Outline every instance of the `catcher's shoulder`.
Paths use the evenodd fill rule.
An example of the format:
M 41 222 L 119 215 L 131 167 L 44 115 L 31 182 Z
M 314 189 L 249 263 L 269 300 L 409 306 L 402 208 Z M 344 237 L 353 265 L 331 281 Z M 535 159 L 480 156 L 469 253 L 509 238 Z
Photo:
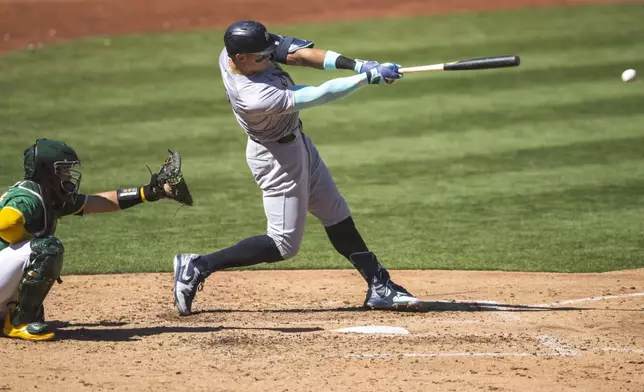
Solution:
M 32 181 L 21 181 L 6 189 L 5 193 L 0 193 L 0 209 L 5 206 L 12 206 L 19 209 L 23 213 L 34 213 L 44 207 L 43 191 L 40 185 Z
M 12 186 L 7 189 L 5 194 L 8 196 L 26 196 L 31 197 L 42 198 L 43 194 L 43 190 L 40 184 L 36 182 L 29 180 L 23 180 L 16 183 Z

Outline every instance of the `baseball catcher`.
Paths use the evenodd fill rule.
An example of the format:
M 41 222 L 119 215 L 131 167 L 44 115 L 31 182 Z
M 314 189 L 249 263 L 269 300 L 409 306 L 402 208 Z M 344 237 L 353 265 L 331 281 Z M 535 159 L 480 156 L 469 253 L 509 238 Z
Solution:
M 151 174 L 151 182 L 138 188 L 126 188 L 90 195 L 79 193 L 81 179 L 80 160 L 75 150 L 63 142 L 49 139 L 40 139 L 24 151 L 24 179 L 10 187 L 0 197 L 0 320 L 4 319 L 3 332 L 8 337 L 37 341 L 54 339 L 54 334 L 44 321 L 43 302 L 55 281 L 59 281 L 65 252 L 63 244 L 55 235 L 58 218 L 69 215 L 80 216 L 90 214 L 123 210 L 144 202 L 153 202 L 163 198 L 173 199 L 183 204 L 192 205 L 192 198 L 181 171 L 181 156 L 172 150 L 159 172 Z
M 275 262 L 291 258 L 298 253 L 303 236 L 307 210 L 321 221 L 334 248 L 358 270 L 367 283 L 367 293 L 364 306 L 370 309 L 413 309 L 421 307 L 422 303 L 401 286 L 392 281 L 388 272 L 366 245 L 354 223 L 347 203 L 340 193 L 312 140 L 304 134 L 298 111 L 337 100 L 367 85 L 387 85 L 402 77 L 398 64 L 352 59 L 335 52 L 314 48 L 314 42 L 270 33 L 263 24 L 256 21 L 239 21 L 231 25 L 225 32 L 223 49 L 219 58 L 220 71 L 233 114 L 248 137 L 246 152 L 246 160 L 256 183 L 262 191 L 265 214 L 268 220 L 268 233 L 247 238 L 230 247 L 207 255 L 181 254 L 174 257 L 174 302 L 181 316 L 190 314 L 195 293 L 211 273 L 227 268 L 248 266 L 265 262 Z M 318 86 L 296 85 L 289 74 L 283 70 L 282 65 L 304 66 L 326 71 L 339 70 L 355 71 L 355 75 L 333 79 Z

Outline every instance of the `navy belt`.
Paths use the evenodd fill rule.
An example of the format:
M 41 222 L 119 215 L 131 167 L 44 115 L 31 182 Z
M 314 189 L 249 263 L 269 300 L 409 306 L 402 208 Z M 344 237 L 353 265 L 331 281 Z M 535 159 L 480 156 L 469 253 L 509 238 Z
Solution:
M 297 136 L 296 133 L 291 133 L 275 141 L 280 144 L 285 144 L 290 142 L 296 139 Z M 256 143 L 260 144 L 264 144 L 262 142 L 254 138 L 249 136 L 250 139 Z

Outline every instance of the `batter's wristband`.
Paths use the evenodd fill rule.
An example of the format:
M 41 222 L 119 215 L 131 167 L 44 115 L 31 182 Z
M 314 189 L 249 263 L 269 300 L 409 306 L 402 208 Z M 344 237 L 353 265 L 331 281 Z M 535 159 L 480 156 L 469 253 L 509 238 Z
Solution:
M 336 60 L 341 56 L 339 53 L 331 51 L 327 51 L 325 55 L 323 63 L 323 67 L 325 71 L 335 70 L 337 69 L 336 64 Z
M 354 70 L 355 72 L 356 64 L 356 60 L 351 59 L 341 55 L 336 59 L 336 68 L 339 69 Z

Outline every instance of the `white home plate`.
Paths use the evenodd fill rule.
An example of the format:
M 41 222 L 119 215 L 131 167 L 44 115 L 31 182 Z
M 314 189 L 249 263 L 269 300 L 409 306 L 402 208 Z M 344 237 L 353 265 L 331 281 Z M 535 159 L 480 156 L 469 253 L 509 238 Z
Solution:
M 400 327 L 384 326 L 359 326 L 357 327 L 351 327 L 333 330 L 333 332 L 350 333 L 375 334 L 409 334 L 409 331 L 405 329 Z

